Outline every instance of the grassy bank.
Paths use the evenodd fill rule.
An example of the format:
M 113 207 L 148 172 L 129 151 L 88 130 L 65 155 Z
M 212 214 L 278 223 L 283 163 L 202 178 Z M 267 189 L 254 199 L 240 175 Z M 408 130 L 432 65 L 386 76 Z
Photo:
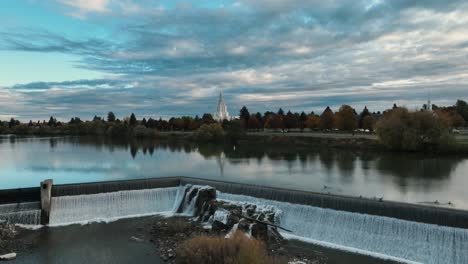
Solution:
M 457 137 L 451 145 L 438 149 L 433 148 L 430 145 L 426 148 L 415 151 L 408 151 L 394 150 L 390 149 L 381 143 L 376 135 L 370 134 L 355 134 L 355 135 L 343 133 L 286 133 L 264 132 L 249 132 L 231 136 L 227 133 L 223 138 L 214 140 L 204 140 L 203 142 L 213 143 L 217 144 L 224 143 L 240 146 L 245 146 L 261 148 L 269 147 L 278 148 L 286 148 L 299 150 L 316 149 L 344 149 L 383 152 L 388 152 L 421 153 L 445 155 L 468 155 L 468 138 L 462 137 Z M 185 133 L 181 132 L 165 132 L 157 134 L 156 138 L 168 140 L 178 140 L 190 142 L 199 142 L 194 133 L 189 132 Z

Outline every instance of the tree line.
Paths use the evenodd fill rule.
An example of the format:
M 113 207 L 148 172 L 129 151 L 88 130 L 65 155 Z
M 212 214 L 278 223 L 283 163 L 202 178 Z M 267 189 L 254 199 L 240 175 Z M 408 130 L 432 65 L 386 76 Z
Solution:
M 49 120 L 23 123 L 12 118 L 8 121 L 0 121 L 0 134 L 51 134 L 74 135 L 147 136 L 159 131 L 195 131 L 204 125 L 219 124 L 224 131 L 253 130 L 258 131 L 266 129 L 286 131 L 295 130 L 303 131 L 305 129 L 319 131 L 330 131 L 335 130 L 353 132 L 357 129 L 364 132 L 371 132 L 376 130 L 380 120 L 399 107 L 395 103 L 392 108 L 382 112 L 372 112 L 366 107 L 359 113 L 352 107 L 348 105 L 342 105 L 336 113 L 330 107 L 326 107 L 321 114 L 300 112 L 286 112 L 281 108 L 276 112 L 268 111 L 264 113 L 250 113 L 245 105 L 239 112 L 239 118 L 217 122 L 211 114 L 203 114 L 200 118 L 198 115 L 194 117 L 189 116 L 173 117 L 167 120 L 162 119 L 144 118 L 139 120 L 133 113 L 128 117 L 119 120 L 113 112 L 108 113 L 106 118 L 95 116 L 91 121 L 85 121 L 77 117 L 72 118 L 67 122 L 61 122 L 51 116 Z M 454 128 L 464 126 L 468 119 L 468 104 L 462 100 L 458 100 L 455 105 L 446 107 L 432 106 L 433 114 L 445 127 Z M 427 106 L 423 106 L 420 112 L 426 112 Z

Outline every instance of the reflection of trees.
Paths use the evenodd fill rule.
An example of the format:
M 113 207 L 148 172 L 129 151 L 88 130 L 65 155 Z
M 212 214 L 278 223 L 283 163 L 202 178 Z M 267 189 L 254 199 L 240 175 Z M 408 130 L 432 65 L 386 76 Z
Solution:
M 407 154 L 399 154 L 394 156 L 387 155 L 379 157 L 376 164 L 377 169 L 381 171 L 403 179 L 413 178 L 432 179 L 445 179 L 449 177 L 451 173 L 456 167 L 460 160 L 453 157 L 446 157 L 448 158 Z
M 49 144 L 51 149 L 54 149 L 56 147 L 57 143 L 57 138 L 51 137 L 49 140 Z
M 224 149 L 222 145 L 218 144 L 200 144 L 198 147 L 198 151 L 205 159 L 219 157 L 223 151 Z
M 319 158 L 321 163 L 325 168 L 327 171 L 331 171 L 333 168 L 333 167 L 335 160 L 335 155 L 336 151 L 329 149 L 324 149 L 320 151 L 319 152 Z
M 363 151 L 365 152 L 359 152 L 359 156 L 361 163 L 361 169 L 365 171 L 370 169 L 371 167 L 372 162 L 375 160 L 376 154 L 377 153 Z
M 350 151 L 337 151 L 335 157 L 337 164 L 337 168 L 341 171 L 343 176 L 351 176 L 354 170 L 356 163 L 355 165 L 356 158 L 356 154 Z
M 298 156 L 298 158 L 300 162 L 301 166 L 303 170 L 306 168 L 308 160 L 308 156 L 307 153 L 299 153 Z
M 359 153 L 359 159 L 361 163 L 361 169 L 366 179 L 368 178 L 370 170 L 372 169 L 372 165 L 377 155 L 375 153 L 367 151 L 364 151 Z
M 307 164 L 318 161 L 329 175 L 333 176 L 334 170 L 340 175 L 353 175 L 359 158 L 361 168 L 365 176 L 371 172 L 384 177 L 382 182 L 388 178 L 395 180 L 398 187 L 403 188 L 413 183 L 428 188 L 437 187 L 441 180 L 448 178 L 456 167 L 460 160 L 452 156 L 448 157 L 439 157 L 413 154 L 391 153 L 383 153 L 367 151 L 354 151 L 325 148 L 312 149 L 304 147 L 284 147 L 284 145 L 273 145 L 257 144 L 250 142 L 234 146 L 230 143 L 211 144 L 207 143 L 196 143 L 184 140 L 164 139 L 121 139 L 105 137 L 67 137 L 63 138 L 48 139 L 51 148 L 63 142 L 93 147 L 97 149 L 106 149 L 111 152 L 117 150 L 128 151 L 133 158 L 139 155 L 153 155 L 156 150 L 186 153 L 192 153 L 197 152 L 207 159 L 215 159 L 219 166 L 222 174 L 225 164 L 249 164 L 255 159 L 260 167 L 260 161 L 266 159 L 273 161 L 281 161 L 290 168 L 300 165 L 305 170 Z M 1 140 L 15 144 L 16 137 L 5 137 Z
M 453 157 L 440 157 L 415 154 L 403 154 L 401 153 L 397 155 L 385 155 L 378 158 L 376 162 L 376 168 L 385 175 L 389 175 L 393 176 L 397 186 L 403 189 L 407 186 L 414 182 L 426 189 L 432 189 L 440 187 L 441 181 L 449 178 L 452 172 L 457 166 L 461 159 Z
M 134 144 L 132 144 L 131 143 L 130 148 L 131 155 L 133 159 L 135 158 L 138 151 L 138 146 Z

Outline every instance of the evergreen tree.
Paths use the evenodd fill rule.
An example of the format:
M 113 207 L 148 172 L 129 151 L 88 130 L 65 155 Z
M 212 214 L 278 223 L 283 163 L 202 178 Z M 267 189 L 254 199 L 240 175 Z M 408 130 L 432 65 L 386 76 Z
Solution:
M 108 112 L 107 119 L 108 122 L 114 122 L 116 121 L 116 117 L 114 113 L 112 112 Z
M 360 112 L 359 118 L 359 122 L 358 126 L 359 128 L 363 128 L 364 126 L 364 120 L 367 116 L 371 116 L 371 114 L 368 109 L 366 105 L 365 107 L 361 113 Z
M 286 115 L 285 117 L 284 115 L 283 122 L 284 128 L 288 129 L 292 129 L 297 127 L 298 123 L 298 119 L 296 119 L 296 116 L 290 111 L 288 111 Z
M 51 127 L 56 125 L 56 119 L 55 119 L 51 116 L 47 124 L 47 125 Z
M 283 116 L 284 116 L 284 112 L 282 108 L 280 108 L 277 113 L 278 115 Z
M 324 111 L 320 117 L 320 128 L 323 129 L 327 129 L 329 130 L 334 128 L 335 124 L 335 119 L 334 114 L 330 107 L 327 106 L 327 107 Z
M 261 128 L 263 128 L 264 121 L 261 113 L 259 112 L 258 111 L 255 115 L 255 116 L 257 120 L 260 124 Z
M 307 114 L 303 111 L 302 111 L 299 117 L 299 127 L 301 130 L 301 131 L 305 128 L 305 124 L 307 120 Z
M 455 108 L 458 114 L 462 116 L 465 121 L 468 122 L 468 106 L 467 102 L 466 102 L 462 100 L 458 100 L 456 103 Z
M 131 126 L 135 126 L 137 125 L 137 121 L 136 117 L 134 113 L 132 113 L 130 117 L 129 124 Z
M 240 111 L 240 119 L 245 121 L 246 123 L 249 120 L 250 116 L 250 114 L 246 106 L 243 106 L 241 110 Z

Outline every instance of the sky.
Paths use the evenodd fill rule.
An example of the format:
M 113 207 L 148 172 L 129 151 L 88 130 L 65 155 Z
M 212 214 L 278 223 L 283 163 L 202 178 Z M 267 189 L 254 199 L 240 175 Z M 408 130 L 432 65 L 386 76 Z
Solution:
M 372 111 L 384 110 L 396 103 L 412 109 L 420 108 L 430 97 L 436 105 L 453 105 L 457 99 L 468 100 L 468 1 L 460 0 L 185 0 L 1 0 L 0 5 L 0 119 L 42 120 L 52 116 L 65 121 L 76 115 L 88 120 L 95 115 L 104 116 L 111 110 L 119 117 L 129 116 L 133 111 L 138 118 L 198 115 L 215 112 L 219 91 L 223 92 L 230 113 L 235 116 L 244 104 L 253 112 L 279 109 L 321 113 L 326 106 L 336 109 L 343 104 L 353 105 L 359 113 L 365 105 Z

